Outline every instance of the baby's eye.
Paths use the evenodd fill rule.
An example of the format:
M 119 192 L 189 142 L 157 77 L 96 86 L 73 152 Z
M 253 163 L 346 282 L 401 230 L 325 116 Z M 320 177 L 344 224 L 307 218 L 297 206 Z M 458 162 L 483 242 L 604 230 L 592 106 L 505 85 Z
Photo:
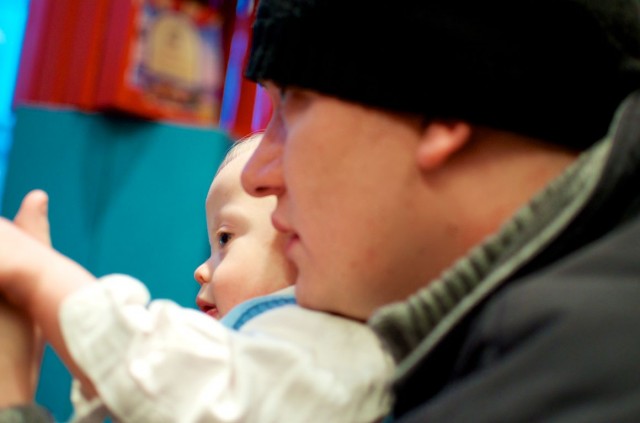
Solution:
M 217 233 L 217 238 L 219 247 L 224 248 L 231 239 L 232 238 L 232 234 L 228 232 L 225 232 L 221 231 Z

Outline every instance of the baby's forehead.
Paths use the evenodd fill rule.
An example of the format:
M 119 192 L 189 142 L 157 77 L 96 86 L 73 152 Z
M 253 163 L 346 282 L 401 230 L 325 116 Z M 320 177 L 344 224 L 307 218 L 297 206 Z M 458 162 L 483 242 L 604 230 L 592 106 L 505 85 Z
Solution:
M 242 197 L 248 195 L 244 190 L 241 181 L 241 173 L 251 153 L 251 150 L 245 150 L 230 161 L 223 167 L 221 167 L 211 183 L 206 200 L 206 211 L 218 209 L 235 198 Z
M 213 208 L 217 205 L 223 204 L 229 201 L 233 198 L 234 194 L 243 189 L 240 180 L 241 168 L 231 164 L 220 171 L 213 180 L 209 189 L 206 200 L 206 209 Z
M 243 158 L 248 159 L 248 155 L 254 152 L 262 138 L 262 134 L 258 133 L 251 136 L 242 140 L 236 141 L 232 146 L 221 163 L 218 169 L 217 173 L 219 173 L 226 167 L 231 163 L 235 161 L 240 157 L 245 157 Z
M 242 171 L 245 165 L 258 145 L 261 136 L 255 136 L 235 144 L 229 151 L 220 165 L 213 179 L 208 192 L 205 205 L 207 214 L 216 213 L 227 204 L 237 198 L 248 195 L 244 190 L 241 181 L 241 177 Z

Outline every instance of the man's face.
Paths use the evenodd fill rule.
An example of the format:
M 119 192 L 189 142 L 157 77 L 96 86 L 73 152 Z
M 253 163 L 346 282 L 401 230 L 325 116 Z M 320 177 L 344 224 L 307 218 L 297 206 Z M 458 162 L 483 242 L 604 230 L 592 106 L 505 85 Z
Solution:
M 303 90 L 289 89 L 283 91 L 268 82 L 266 87 L 272 99 L 274 111 L 262 142 L 244 169 L 242 179 L 245 189 L 252 195 L 261 196 L 275 194 L 278 200 L 272 219 L 277 229 L 286 235 L 285 253 L 298 269 L 296 296 L 302 306 L 336 313 L 364 320 L 380 305 L 405 298 L 432 275 L 429 266 L 430 253 L 437 248 L 430 244 L 429 210 L 425 210 L 425 180 L 415 160 L 420 131 L 420 122 Z M 435 205 L 431 208 L 437 213 L 442 211 Z

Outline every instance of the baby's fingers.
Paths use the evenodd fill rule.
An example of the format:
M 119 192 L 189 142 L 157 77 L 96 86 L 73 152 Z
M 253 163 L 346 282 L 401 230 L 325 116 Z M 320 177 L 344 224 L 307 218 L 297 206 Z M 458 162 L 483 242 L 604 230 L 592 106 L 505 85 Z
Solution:
M 43 244 L 50 246 L 51 244 L 49 220 L 48 219 L 48 197 L 47 193 L 41 190 L 33 190 L 25 196 L 17 213 L 14 219 L 15 224 L 24 231 L 34 237 Z

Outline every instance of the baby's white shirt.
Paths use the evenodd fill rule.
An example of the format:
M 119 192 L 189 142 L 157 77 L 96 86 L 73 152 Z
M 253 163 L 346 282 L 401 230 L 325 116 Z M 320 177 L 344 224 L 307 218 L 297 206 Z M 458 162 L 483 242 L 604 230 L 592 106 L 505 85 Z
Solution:
M 371 422 L 379 420 L 390 411 L 392 399 L 390 386 L 394 370 L 393 360 L 373 331 L 359 322 L 289 304 L 266 312 L 252 319 L 238 331 L 229 329 L 207 315 L 166 300 L 150 301 L 149 292 L 141 282 L 124 275 L 111 275 L 75 293 L 64 301 L 60 316 L 64 338 L 72 357 L 94 384 L 101 397 L 88 401 L 83 397 L 76 381 L 71 395 L 75 410 L 74 422 L 101 422 L 107 414 L 120 422 L 306 422 Z

